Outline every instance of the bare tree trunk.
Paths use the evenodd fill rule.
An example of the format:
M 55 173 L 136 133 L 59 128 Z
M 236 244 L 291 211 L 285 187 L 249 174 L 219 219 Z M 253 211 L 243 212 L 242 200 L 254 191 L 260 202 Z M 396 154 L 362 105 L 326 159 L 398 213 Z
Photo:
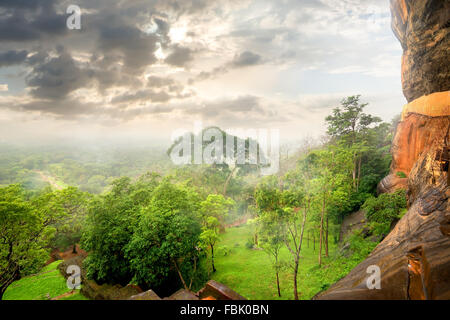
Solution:
M 301 230 L 300 239 L 299 244 L 298 255 L 300 255 L 302 244 L 304 233 L 305 227 L 307 216 L 307 210 L 309 210 L 309 201 L 308 203 L 308 209 L 305 204 L 305 206 L 303 220 Z
M 74 245 L 73 243 L 73 248 L 72 252 L 73 254 L 77 254 L 76 246 L 76 242 Z
M 189 289 L 190 290 L 191 290 L 193 282 L 193 278 L 194 279 L 197 267 L 197 259 L 198 258 L 194 257 L 194 268 L 192 276 L 190 280 Z
M 213 272 L 216 272 L 216 269 L 214 263 L 214 247 L 213 245 L 209 245 L 211 246 L 211 252 L 212 264 L 212 268 Z
M 10 262 L 7 268 L 7 271 L 1 275 L 0 293 L 0 300 L 1 302 L 3 296 L 7 289 L 14 281 L 19 279 L 19 269 L 18 265 L 13 262 Z
M 313 250 L 315 253 L 315 234 L 313 231 Z
M 361 166 L 362 156 L 359 157 L 358 166 L 358 170 L 357 185 L 356 190 L 358 193 L 360 182 L 361 170 Z
M 309 250 L 310 245 L 309 247 L 310 239 L 310 234 L 309 232 L 307 239 L 307 247 Z
M 329 224 L 328 225 L 329 219 L 327 214 L 326 221 L 326 227 L 325 244 L 325 253 L 327 258 L 329 253 L 328 246 L 328 238 L 329 232 L 328 228 Z
M 281 297 L 280 285 L 279 278 L 279 273 L 277 270 L 276 274 L 277 288 L 278 292 L 278 296 Z
M 305 227 L 307 216 L 307 211 L 309 208 L 309 201 L 308 203 L 308 207 L 305 206 L 300 236 L 298 248 L 296 248 L 296 255 L 294 271 L 294 298 L 295 300 L 299 300 L 298 295 L 297 282 L 298 270 L 300 253 L 301 251 L 303 238 Z
M 299 262 L 297 257 L 295 261 L 294 272 L 294 300 L 299 300 L 298 294 L 297 283 L 298 266 Z
M 188 286 L 187 286 L 185 281 L 183 277 L 177 264 L 175 259 L 172 259 L 173 263 L 178 274 L 183 285 L 186 290 L 189 290 Z
M 322 260 L 322 250 L 323 234 L 324 220 L 325 202 L 325 193 L 323 196 L 323 200 L 321 216 L 320 226 L 319 245 L 319 266 L 321 266 Z

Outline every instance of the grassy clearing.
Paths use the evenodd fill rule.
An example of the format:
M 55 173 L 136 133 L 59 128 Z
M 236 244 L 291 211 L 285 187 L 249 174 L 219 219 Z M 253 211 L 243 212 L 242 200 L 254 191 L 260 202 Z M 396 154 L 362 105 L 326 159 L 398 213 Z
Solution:
M 67 286 L 66 281 L 57 268 L 61 261 L 55 261 L 42 269 L 38 274 L 25 277 L 11 284 L 3 295 L 3 300 L 47 300 L 71 291 Z M 85 300 L 86 298 L 79 293 L 79 291 L 73 295 L 60 299 L 63 300 Z
M 220 242 L 217 247 L 215 258 L 216 273 L 211 274 L 211 278 L 228 286 L 248 299 L 257 300 L 264 300 L 293 299 L 293 278 L 291 269 L 283 270 L 280 275 L 281 299 L 277 294 L 275 273 L 272 268 L 269 256 L 262 250 L 248 249 L 245 245 L 251 235 L 251 231 L 247 225 L 230 228 L 223 234 Z M 330 258 L 324 258 L 322 267 L 318 268 L 318 243 L 314 251 L 312 242 L 308 243 L 304 240 L 301 256 L 298 279 L 298 284 L 300 299 L 308 300 L 349 272 L 358 262 L 340 258 L 336 261 L 336 245 L 330 241 Z M 281 258 L 286 261 L 290 261 L 290 255 L 287 249 L 283 248 L 281 254 Z M 230 250 L 225 256 L 225 248 Z M 208 258 L 208 269 L 210 263 Z

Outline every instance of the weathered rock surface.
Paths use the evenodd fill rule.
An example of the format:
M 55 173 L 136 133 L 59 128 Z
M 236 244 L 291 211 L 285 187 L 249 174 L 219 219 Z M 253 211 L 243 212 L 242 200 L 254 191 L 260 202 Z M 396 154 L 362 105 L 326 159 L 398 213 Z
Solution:
M 199 300 L 198 296 L 197 296 L 192 292 L 185 289 L 180 289 L 170 296 L 166 298 L 163 299 L 165 300 Z
M 388 193 L 392 193 L 400 189 L 406 190 L 407 189 L 408 179 L 397 176 L 397 174 L 391 174 L 386 177 L 378 184 L 377 189 L 377 194 Z
M 383 193 L 391 193 L 399 189 L 407 189 L 407 179 L 398 177 L 398 173 L 403 173 L 408 176 L 417 159 L 422 154 L 429 152 L 430 148 L 437 139 L 441 141 L 449 134 L 448 132 L 450 125 L 450 116 L 444 116 L 432 117 L 415 113 L 407 113 L 405 117 L 399 124 L 397 128 L 396 134 L 392 143 L 391 151 L 392 155 L 391 174 L 384 178 L 379 184 L 377 190 L 378 194 Z
M 427 153 L 435 140 L 441 140 L 448 134 L 447 130 L 450 125 L 450 116 L 435 117 L 431 117 L 413 113 L 409 113 L 404 120 L 399 123 L 396 134 L 393 141 L 391 151 L 393 159 L 391 166 L 391 173 L 403 172 L 408 176 L 416 161 L 422 153 Z
M 325 292 L 318 295 L 316 299 L 450 299 L 450 189 L 447 183 L 447 174 L 440 171 L 440 162 L 435 159 L 439 148 L 435 148 L 432 152 L 426 153 L 421 156 L 411 172 L 409 188 L 411 208 L 397 224 L 393 230 L 375 249 L 369 256 L 345 277 L 332 286 Z M 368 289 L 366 282 L 369 276 L 366 269 L 372 265 L 380 266 L 381 274 L 381 289 Z
M 153 290 L 149 290 L 139 294 L 131 296 L 129 299 L 130 300 L 161 300 L 161 299 Z
M 449 174 L 450 150 L 450 96 L 449 31 L 450 0 L 391 0 L 392 20 L 392 27 L 404 50 L 402 69 L 403 91 L 409 103 L 403 110 L 402 120 L 398 126 L 391 151 L 393 156 L 390 175 L 380 181 L 378 192 L 392 192 L 399 188 L 405 188 L 405 180 L 400 180 L 397 173 L 402 172 L 408 175 L 407 193 L 409 210 L 389 234 L 374 250 L 369 256 L 345 277 L 332 286 L 327 291 L 317 295 L 316 299 L 450 299 L 450 178 Z M 367 289 L 368 267 L 377 265 L 381 271 L 381 289 Z
M 142 291 L 138 286 L 128 285 L 124 287 L 118 284 L 114 285 L 106 284 L 99 285 L 94 281 L 87 278 L 85 270 L 82 267 L 83 262 L 87 255 L 88 254 L 81 254 L 66 260 L 59 265 L 58 268 L 65 278 L 68 278 L 70 275 L 66 273 L 66 271 L 69 265 L 76 265 L 80 267 L 81 271 L 81 285 L 82 283 L 81 293 L 86 297 L 93 300 L 126 300 L 133 296 L 138 294 L 142 292 Z
M 402 60 L 402 82 L 404 94 L 408 101 L 410 102 L 420 97 L 436 92 L 450 91 L 450 67 L 448 55 L 449 42 L 450 38 L 450 1 L 446 0 L 391 0 L 392 22 L 392 29 L 402 45 L 404 52 Z

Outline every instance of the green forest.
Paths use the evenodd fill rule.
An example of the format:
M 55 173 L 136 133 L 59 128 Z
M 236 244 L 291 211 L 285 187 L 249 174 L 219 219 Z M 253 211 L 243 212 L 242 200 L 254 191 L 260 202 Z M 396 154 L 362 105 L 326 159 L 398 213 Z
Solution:
M 359 95 L 343 99 L 326 119 L 327 135 L 319 141 L 305 140 L 286 154 L 282 153 L 279 174 L 262 176 L 258 167 L 248 164 L 241 165 L 191 164 L 176 166 L 171 163 L 168 153 L 173 146 L 168 145 L 159 148 L 142 146 L 117 148 L 105 146 L 95 148 L 62 146 L 30 147 L 2 144 L 0 155 L 0 297 L 10 300 L 31 299 L 50 299 L 68 292 L 64 278 L 55 270 L 59 262 L 48 263 L 52 252 L 76 251 L 77 245 L 89 254 L 82 264 L 88 277 L 100 284 L 138 285 L 143 291 L 151 289 L 163 298 L 182 288 L 196 293 L 210 279 L 217 280 L 249 299 L 310 299 L 343 277 L 368 255 L 388 233 L 405 212 L 406 196 L 404 191 L 377 196 L 377 184 L 389 171 L 391 160 L 390 149 L 398 118 L 389 123 L 365 112 L 366 104 L 362 103 Z M 346 217 L 358 211 L 364 211 L 363 227 L 346 234 L 341 233 L 341 225 Z M 78 292 L 70 299 L 87 299 Z

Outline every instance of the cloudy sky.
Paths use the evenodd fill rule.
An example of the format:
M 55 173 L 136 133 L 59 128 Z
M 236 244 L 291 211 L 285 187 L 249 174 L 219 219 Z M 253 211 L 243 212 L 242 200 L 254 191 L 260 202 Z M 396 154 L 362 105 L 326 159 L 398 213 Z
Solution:
M 66 140 L 76 137 L 87 139 L 150 139 L 169 140 L 172 132 L 181 128 L 192 129 L 195 121 L 202 121 L 203 125 L 217 125 L 223 128 L 253 128 L 280 129 L 282 140 L 298 140 L 305 136 L 318 136 L 324 132 L 324 118 L 345 96 L 359 94 L 370 104 L 367 111 L 388 121 L 399 112 L 406 102 L 401 92 L 400 73 L 401 47 L 391 31 L 389 0 L 117 0 L 0 0 L 0 141 L 21 140 L 44 140 L 49 137 Z M 66 8 L 73 3 L 81 8 L 81 30 L 68 30 Z

